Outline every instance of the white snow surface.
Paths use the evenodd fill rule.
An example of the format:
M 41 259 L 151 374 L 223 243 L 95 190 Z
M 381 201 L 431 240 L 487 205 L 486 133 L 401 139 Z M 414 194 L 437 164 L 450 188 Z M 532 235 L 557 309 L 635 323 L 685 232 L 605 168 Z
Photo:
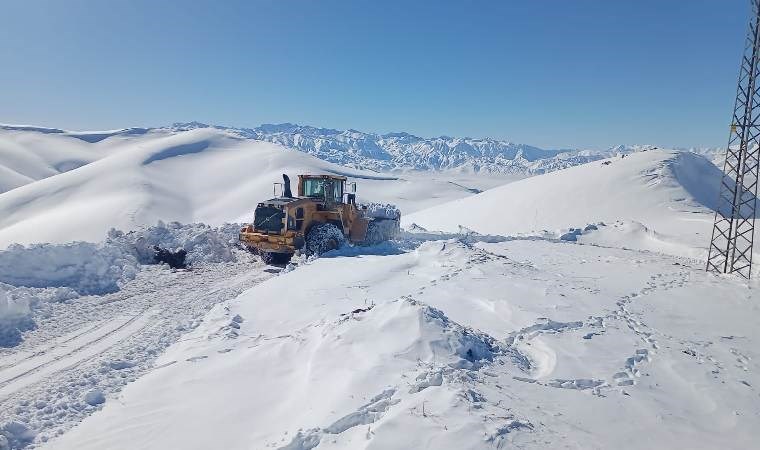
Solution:
M 0 125 L 0 194 L 20 186 L 78 168 L 124 149 L 123 141 L 126 137 L 136 140 L 148 130 L 135 128 L 106 132 L 70 132 L 56 129 L 14 125 Z M 102 139 L 113 138 L 106 143 L 101 143 Z
M 716 186 L 720 183 L 720 170 L 704 157 L 688 152 L 651 150 L 613 158 L 511 183 L 468 198 L 437 206 L 402 217 L 402 223 L 408 227 L 413 224 L 431 230 L 457 231 L 461 227 L 487 234 L 505 235 L 526 234 L 544 234 L 558 237 L 572 228 L 583 229 L 589 224 L 600 222 L 611 225 L 578 238 L 583 242 L 664 252 L 687 257 L 705 258 L 718 198 Z
M 705 273 L 704 260 L 720 171 L 703 155 L 650 148 L 619 149 L 612 158 L 522 180 L 481 176 L 469 171 L 377 173 L 343 167 L 233 131 L 191 126 L 130 133 L 123 130 L 78 134 L 48 129 L 6 129 L 5 133 L 30 133 L 103 147 L 104 155 L 81 167 L 48 176 L 0 194 L 0 246 L 22 241 L 0 253 L 0 447 L 5 449 L 309 449 L 668 448 L 751 449 L 760 437 L 759 283 Z M 398 240 L 368 247 L 344 247 L 316 258 L 297 255 L 286 268 L 268 266 L 234 246 L 238 226 L 260 199 L 267 197 L 281 173 L 336 172 L 359 180 L 360 201 L 399 204 L 406 230 Z M 153 246 L 188 250 L 189 271 L 149 265 Z M 268 134 L 293 133 L 274 127 Z
M 414 251 L 369 255 L 336 252 L 270 279 L 213 310 L 199 327 L 161 355 L 154 369 L 105 402 L 104 408 L 44 448 L 50 449 L 193 448 L 371 449 L 430 448 L 471 449 L 494 448 L 665 448 L 678 445 L 688 448 L 749 448 L 756 439 L 758 369 L 757 334 L 753 319 L 760 311 L 756 295 L 738 281 L 711 275 L 682 258 L 533 238 L 488 244 L 456 239 L 424 242 Z
M 121 283 L 118 291 L 100 295 L 80 295 L 69 288 L 26 288 L 0 284 L 0 292 L 15 299 L 24 300 L 27 327 L 19 329 L 21 319 L 17 316 L 5 341 L 0 341 L 0 443 L 6 448 L 33 448 L 64 432 L 84 418 L 100 409 L 105 401 L 139 376 L 152 370 L 157 357 L 162 351 L 200 323 L 202 318 L 214 305 L 234 298 L 245 289 L 272 275 L 248 254 L 237 252 L 236 261 L 196 265 L 192 270 L 171 271 L 159 265 L 142 266 L 133 279 Z

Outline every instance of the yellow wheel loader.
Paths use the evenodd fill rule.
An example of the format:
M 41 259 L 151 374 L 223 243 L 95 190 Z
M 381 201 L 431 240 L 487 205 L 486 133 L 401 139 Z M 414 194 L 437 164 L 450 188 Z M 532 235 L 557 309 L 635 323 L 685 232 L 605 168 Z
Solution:
M 362 245 L 373 244 L 394 238 L 400 230 L 400 211 L 391 205 L 356 205 L 356 183 L 347 183 L 347 177 L 331 175 L 298 175 L 297 197 L 292 195 L 289 176 L 283 174 L 283 184 L 275 183 L 275 197 L 258 204 L 255 210 L 253 223 L 242 228 L 239 234 L 239 241 L 250 250 L 260 255 L 266 263 L 286 264 L 298 249 L 308 254 L 319 254 L 338 248 L 346 242 Z M 281 186 L 281 195 L 276 195 L 277 185 Z

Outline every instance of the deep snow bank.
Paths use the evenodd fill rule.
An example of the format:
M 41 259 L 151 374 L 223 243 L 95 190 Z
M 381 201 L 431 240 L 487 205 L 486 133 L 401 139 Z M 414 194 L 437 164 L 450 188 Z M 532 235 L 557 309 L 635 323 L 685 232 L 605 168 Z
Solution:
M 34 308 L 42 302 L 68 300 L 83 295 L 98 295 L 117 291 L 123 283 L 133 280 L 143 264 L 154 264 L 155 247 L 173 250 L 184 249 L 187 253 L 186 262 L 191 265 L 226 262 L 235 260 L 233 248 L 239 226 L 234 223 L 215 228 L 202 224 L 157 223 L 157 225 L 126 233 L 118 230 L 110 230 L 106 239 L 98 243 L 76 242 L 64 244 L 34 244 L 29 246 L 15 245 L 0 253 L 0 346 L 16 345 L 20 340 L 22 332 L 34 326 Z
M 71 288 L 39 288 L 17 287 L 0 282 L 0 347 L 9 347 L 14 346 L 21 342 L 23 332 L 32 329 L 36 326 L 34 319 L 35 309 L 45 302 L 60 302 L 76 298 L 80 295 Z
M 107 243 L 96 244 L 80 242 L 66 244 L 36 244 L 28 246 L 15 245 L 0 253 L 0 282 L 16 286 L 37 287 L 71 287 L 82 295 L 112 292 L 118 289 L 118 281 L 133 279 L 137 269 L 137 260 L 123 248 Z
M 20 338 L 20 331 L 31 328 L 33 325 L 31 318 L 31 311 L 28 301 L 23 301 L 11 298 L 5 290 L 0 290 L 0 346 L 11 346 L 18 342 Z
M 167 225 L 160 221 L 158 225 L 127 233 L 112 229 L 105 240 L 99 243 L 78 242 L 63 244 L 34 244 L 29 246 L 15 245 L 0 253 L 0 281 L 9 285 L 44 288 L 49 287 L 69 287 L 83 295 L 108 293 L 118 289 L 119 283 L 133 279 L 141 264 L 154 264 L 155 246 L 171 250 L 183 249 L 188 252 L 187 263 L 198 264 L 232 261 L 234 256 L 231 250 L 232 230 L 238 230 L 237 224 L 214 229 L 204 224 L 181 224 L 174 222 Z
M 186 262 L 190 265 L 208 263 L 226 262 L 234 260 L 232 246 L 236 243 L 240 226 L 239 224 L 225 224 L 219 227 L 213 227 L 203 224 L 181 224 L 177 222 L 166 223 L 159 221 L 158 225 L 131 232 L 125 232 L 113 229 L 109 231 L 106 245 L 114 246 L 124 250 L 136 257 L 140 264 L 150 264 L 154 263 L 155 246 L 174 251 L 182 249 L 187 252 Z

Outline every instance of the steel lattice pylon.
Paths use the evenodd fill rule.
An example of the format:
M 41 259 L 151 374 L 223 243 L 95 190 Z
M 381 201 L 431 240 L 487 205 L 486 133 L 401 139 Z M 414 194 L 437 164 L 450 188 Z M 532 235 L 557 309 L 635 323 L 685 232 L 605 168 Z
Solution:
M 724 273 L 734 273 L 748 279 L 751 275 L 752 256 L 760 161 L 760 0 L 751 0 L 752 12 L 738 82 L 738 87 L 722 179 L 707 263 L 707 270 Z

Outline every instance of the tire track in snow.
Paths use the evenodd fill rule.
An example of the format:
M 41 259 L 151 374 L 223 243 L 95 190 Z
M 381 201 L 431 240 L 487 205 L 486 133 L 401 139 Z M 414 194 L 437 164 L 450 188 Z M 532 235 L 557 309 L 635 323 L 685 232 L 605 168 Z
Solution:
M 6 357 L 0 362 L 0 374 L 8 368 L 20 364 L 33 358 L 37 358 L 61 345 L 63 345 L 85 334 L 89 333 L 103 325 L 103 323 L 95 323 L 97 324 L 86 325 L 56 339 L 49 343 L 43 343 L 28 351 L 21 351 Z
M 0 402 L 4 400 L 9 396 L 56 373 L 74 367 L 85 359 L 99 354 L 128 338 L 150 324 L 154 311 L 148 311 L 131 317 L 118 317 L 97 328 L 97 330 L 106 329 L 105 334 L 95 333 L 92 340 L 84 339 L 81 345 L 76 346 L 70 350 L 65 346 L 60 347 L 48 354 L 51 358 L 44 358 L 37 364 L 36 358 L 30 358 L 26 363 L 14 366 L 10 369 L 0 373 Z M 84 334 L 85 338 L 90 337 L 90 334 Z M 113 329 L 108 325 L 114 325 Z
M 82 347 L 72 347 L 68 344 L 74 341 L 75 345 L 78 340 L 84 336 L 85 346 L 88 335 L 94 334 L 97 336 L 99 330 L 106 327 L 121 317 L 115 319 L 104 321 L 91 325 L 86 325 L 58 339 L 54 342 L 49 344 L 42 344 L 28 352 L 20 352 L 3 361 L 3 365 L 0 369 L 0 387 L 4 386 L 16 378 L 61 358 L 76 351 Z
M 45 320 L 40 322 L 37 329 L 29 331 L 22 346 L 6 351 L 0 358 L 0 427 L 9 422 L 20 424 L 35 437 L 28 444 L 39 444 L 62 433 L 99 409 L 101 405 L 88 403 L 85 395 L 92 391 L 104 393 L 107 402 L 128 383 L 154 369 L 153 363 L 163 350 L 197 326 L 214 305 L 234 298 L 244 290 L 273 276 L 264 271 L 261 263 L 246 254 L 240 254 L 237 262 L 203 265 L 191 271 L 172 271 L 156 266 L 145 266 L 136 279 L 122 286 L 120 291 L 102 296 L 81 297 L 71 302 L 50 304 Z

